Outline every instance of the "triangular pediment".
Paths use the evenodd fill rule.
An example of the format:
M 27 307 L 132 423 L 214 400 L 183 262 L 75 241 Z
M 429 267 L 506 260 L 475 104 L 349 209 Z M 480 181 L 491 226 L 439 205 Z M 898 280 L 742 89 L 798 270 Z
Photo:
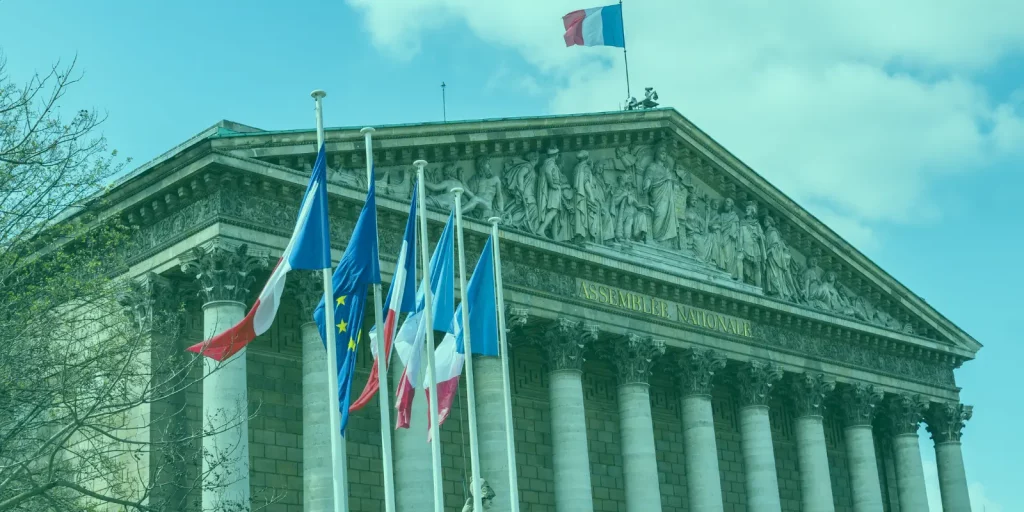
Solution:
M 754 295 L 809 311 L 953 349 L 964 358 L 971 358 L 980 345 L 673 109 L 378 127 L 374 137 L 377 194 L 406 202 L 412 193 L 413 160 L 427 159 L 428 206 L 442 212 L 451 207 L 453 186 L 461 186 L 469 192 L 464 200 L 466 216 L 483 220 L 495 214 L 503 217 L 503 227 L 543 242 L 567 245 L 613 261 L 618 258 L 720 288 Z M 248 131 L 219 129 L 204 139 L 213 153 L 308 173 L 315 157 L 314 131 Z M 358 127 L 326 131 L 330 183 L 355 190 L 366 190 L 365 149 Z

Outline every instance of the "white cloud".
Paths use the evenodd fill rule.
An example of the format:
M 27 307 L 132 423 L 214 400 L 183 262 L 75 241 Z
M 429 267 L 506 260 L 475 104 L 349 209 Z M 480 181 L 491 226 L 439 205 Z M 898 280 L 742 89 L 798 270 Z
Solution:
M 948 174 L 977 171 L 1024 152 L 1024 110 L 1019 97 L 1005 103 L 994 102 L 973 76 L 1009 55 L 1024 51 L 1024 32 L 1017 21 L 1024 18 L 1024 2 L 1005 0 L 935 4 L 927 1 L 838 3 L 803 0 L 781 4 L 747 1 L 724 3 L 651 0 L 625 4 L 625 18 L 634 96 L 646 85 L 656 86 L 665 105 L 675 107 L 799 203 L 822 206 L 832 226 L 846 236 L 870 242 L 872 223 L 934 221 L 942 212 L 928 194 L 934 180 Z M 424 32 L 463 24 L 484 42 L 519 50 L 543 83 L 558 83 L 550 107 L 556 113 L 614 110 L 622 102 L 624 85 L 621 53 L 611 48 L 563 48 L 561 15 L 590 4 L 576 0 L 521 0 L 514 2 L 467 0 L 347 0 L 363 13 L 375 45 L 403 59 L 414 56 Z

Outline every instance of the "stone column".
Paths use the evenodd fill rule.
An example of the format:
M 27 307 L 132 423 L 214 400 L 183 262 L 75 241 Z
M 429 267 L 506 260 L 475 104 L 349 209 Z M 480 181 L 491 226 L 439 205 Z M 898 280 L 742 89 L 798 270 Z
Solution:
M 893 457 L 895 462 L 900 512 L 929 512 L 918 435 L 918 431 L 924 408 L 927 404 L 920 395 L 905 393 L 889 397 L 885 405 L 888 426 L 892 435 Z
M 769 414 L 768 400 L 771 389 L 781 378 L 784 372 L 775 364 L 757 361 L 752 361 L 739 368 L 739 386 L 741 405 L 739 413 L 745 476 L 745 487 L 747 499 L 747 511 L 752 512 L 781 512 L 781 505 Z
M 145 395 L 149 398 L 160 398 L 140 407 L 138 428 L 125 431 L 131 440 L 149 445 L 149 449 L 144 452 L 128 471 L 142 471 L 149 479 L 150 492 L 148 504 L 156 508 L 171 507 L 184 502 L 189 483 L 186 477 L 186 457 L 181 456 L 188 451 L 189 433 L 185 394 L 185 389 L 190 381 L 189 362 L 191 358 L 182 345 L 183 327 L 181 301 L 174 284 L 166 278 L 154 273 L 148 273 L 135 279 L 128 280 L 126 287 L 119 291 L 117 298 L 134 327 L 133 334 L 149 350 L 144 359 L 150 373 L 149 384 L 153 389 Z
M 823 421 L 824 399 L 835 389 L 835 381 L 819 373 L 805 373 L 797 376 L 792 387 L 796 415 L 795 428 L 801 485 L 802 503 L 801 510 L 805 512 L 834 512 L 834 506 L 824 432 Z
M 712 380 L 715 372 L 725 367 L 726 358 L 717 351 L 703 348 L 690 348 L 683 351 L 678 358 L 681 374 L 682 416 L 686 474 L 689 510 L 714 512 L 724 510 L 711 399 Z
M 303 272 L 288 281 L 294 283 L 293 290 L 301 311 L 300 324 L 300 342 L 302 347 L 303 447 L 303 510 L 307 512 L 334 512 L 333 499 L 333 474 L 330 419 L 330 405 L 326 349 L 311 314 L 323 297 L 323 282 L 320 272 Z
M 882 392 L 873 386 L 858 383 L 845 387 L 841 396 L 844 419 L 844 437 L 852 491 L 854 512 L 871 512 L 883 509 L 882 498 L 872 425 L 876 406 L 883 396 Z
M 934 442 L 942 505 L 945 512 L 970 512 L 971 508 L 964 465 L 961 450 L 961 434 L 966 421 L 972 419 L 973 407 L 955 403 L 932 403 L 926 414 L 927 428 Z
M 251 509 L 249 475 L 248 402 L 247 396 L 246 353 L 245 348 L 221 362 L 204 357 L 203 400 L 203 430 L 210 433 L 203 437 L 203 474 L 202 511 L 234 510 L 246 511 Z M 267 266 L 266 258 L 250 255 L 246 244 L 235 247 L 216 242 L 210 246 L 194 248 L 182 261 L 182 272 L 194 275 L 201 285 L 200 295 L 207 301 L 203 304 L 204 322 L 204 339 L 209 339 L 239 322 L 246 314 L 245 302 L 254 279 L 253 271 Z
M 427 436 L 428 409 L 424 389 L 417 389 L 411 410 L 410 429 L 396 429 L 393 435 L 396 506 L 397 510 L 415 512 L 433 512 L 433 484 L 431 448 Z M 393 390 L 397 390 L 404 369 L 397 355 L 393 355 L 391 360 L 393 365 L 389 370 Z M 475 368 L 478 383 L 480 378 L 479 370 Z M 480 409 L 478 397 L 478 415 Z
M 549 388 L 554 475 L 555 507 L 556 512 L 593 512 L 593 505 L 582 379 L 583 356 L 587 345 L 596 340 L 598 333 L 595 327 L 560 317 L 546 333 L 543 346 L 547 353 L 550 365 Z
M 618 402 L 626 500 L 626 511 L 631 512 L 661 511 L 661 498 L 649 390 L 649 378 L 654 359 L 665 353 L 665 345 L 662 341 L 629 333 L 624 339 L 618 341 L 613 348 L 614 363 L 618 371 Z

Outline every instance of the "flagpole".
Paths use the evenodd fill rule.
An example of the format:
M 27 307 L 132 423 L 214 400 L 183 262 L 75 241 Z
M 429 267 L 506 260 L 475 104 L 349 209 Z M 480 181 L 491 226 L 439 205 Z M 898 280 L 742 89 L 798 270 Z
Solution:
M 394 481 L 390 411 L 390 404 L 387 377 L 387 358 L 383 329 L 382 284 L 374 283 L 374 298 L 377 356 L 378 383 L 380 406 L 380 425 L 382 440 L 382 452 L 383 474 L 386 512 L 395 512 L 395 502 Z M 367 170 L 367 187 L 374 181 L 372 142 L 372 135 L 375 130 L 371 127 L 365 127 L 360 130 L 364 135 Z M 379 232 L 375 232 L 377 239 L 379 248 Z
M 333 478 L 334 508 L 336 512 L 348 512 L 347 473 L 347 459 L 345 439 L 340 435 L 340 408 L 338 390 L 337 352 L 334 313 L 334 307 L 332 268 L 322 269 L 324 292 L 325 333 L 326 337 L 328 384 L 328 391 L 330 398 L 330 413 Z M 311 94 L 315 101 L 317 144 L 317 151 L 325 140 L 322 111 L 322 100 L 327 94 L 321 90 L 315 90 Z
M 623 46 L 623 54 L 624 58 L 625 70 L 627 89 L 627 102 L 629 102 L 631 95 L 629 76 L 628 65 L 628 60 L 626 46 L 626 41 L 624 27 L 624 16 L 625 15 L 621 14 L 623 9 L 622 0 L 619 1 L 620 11 L 620 15 L 623 20 L 622 26 Z
M 426 359 L 429 396 L 429 417 L 431 428 L 436 428 L 438 433 L 430 437 L 432 463 L 434 507 L 435 512 L 444 512 L 444 498 L 439 429 L 437 429 L 439 418 L 436 372 L 434 360 L 435 343 L 434 339 L 433 310 L 429 257 L 428 230 L 424 178 L 426 161 L 421 159 L 414 162 L 417 172 L 417 188 L 420 230 L 421 261 L 424 272 L 424 316 L 426 323 Z
M 502 370 L 503 395 L 505 410 L 506 447 L 509 469 L 508 473 L 509 481 L 511 512 L 519 512 L 519 497 L 513 423 L 507 334 L 501 269 L 499 233 L 500 216 L 487 219 L 492 225 L 492 241 L 494 273 L 496 293 L 498 329 Z
M 461 311 L 462 321 L 462 330 L 467 381 L 468 409 L 468 418 L 470 438 L 471 477 L 470 488 L 473 499 L 473 511 L 483 511 L 482 499 L 480 488 L 480 465 L 478 449 L 476 414 L 475 405 L 475 393 L 470 330 L 468 293 L 466 279 L 466 263 L 463 234 L 461 197 L 464 190 L 458 186 L 450 190 L 455 196 L 456 225 L 457 229 L 459 265 Z

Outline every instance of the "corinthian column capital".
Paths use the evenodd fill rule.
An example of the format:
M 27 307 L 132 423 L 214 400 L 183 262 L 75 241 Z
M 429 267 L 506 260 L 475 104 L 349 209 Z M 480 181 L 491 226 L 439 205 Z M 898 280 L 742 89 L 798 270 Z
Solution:
M 681 371 L 681 388 L 683 396 L 698 395 L 710 395 L 714 374 L 726 366 L 726 358 L 720 352 L 705 348 L 694 347 L 683 350 L 676 359 Z
M 844 387 L 841 397 L 842 408 L 846 427 L 871 425 L 878 403 L 883 399 L 883 392 L 874 386 L 861 383 L 856 383 Z
M 791 389 L 796 409 L 797 417 L 810 416 L 823 416 L 824 402 L 827 397 L 835 388 L 836 384 L 835 380 L 821 373 L 809 373 L 798 374 L 792 384 Z
M 175 327 L 180 319 L 180 306 L 177 302 L 173 282 L 157 274 L 150 272 L 138 278 L 129 280 L 117 295 L 117 299 L 126 314 L 133 323 L 140 333 L 147 333 L 155 329 L 165 334 Z
M 664 354 L 666 350 L 665 343 L 661 340 L 657 340 L 649 336 L 643 336 L 630 333 L 613 345 L 612 351 L 614 363 L 618 371 L 619 384 L 640 383 L 644 384 L 648 383 L 652 367 L 656 358 Z
M 775 384 L 782 378 L 783 372 L 779 366 L 773 363 L 754 360 L 743 364 L 738 372 L 741 406 L 762 405 L 767 405 L 771 390 Z
M 183 272 L 194 276 L 200 284 L 200 294 L 207 302 L 220 301 L 244 302 L 255 279 L 253 273 L 257 270 L 266 268 L 268 263 L 265 255 L 251 254 L 246 243 L 234 246 L 218 241 L 207 246 L 193 248 L 182 259 L 181 268 Z
M 313 321 L 312 314 L 324 297 L 323 279 L 322 274 L 318 271 L 301 271 L 292 273 L 295 274 L 294 279 L 289 278 L 287 285 L 298 304 L 300 311 L 300 325 Z
M 925 419 L 928 431 L 936 444 L 947 442 L 959 442 L 966 422 L 970 420 L 973 414 L 973 407 L 956 402 L 948 402 L 946 403 L 932 403 L 925 413 Z
M 893 435 L 912 434 L 916 435 L 920 424 L 923 418 L 923 412 L 928 403 L 921 395 L 909 393 L 902 393 L 888 397 L 885 404 L 886 421 Z
M 596 340 L 599 332 L 596 327 L 585 323 L 563 318 L 559 318 L 543 337 L 542 347 L 546 352 L 550 361 L 552 371 L 565 370 L 573 370 L 582 371 L 584 356 L 587 346 Z

